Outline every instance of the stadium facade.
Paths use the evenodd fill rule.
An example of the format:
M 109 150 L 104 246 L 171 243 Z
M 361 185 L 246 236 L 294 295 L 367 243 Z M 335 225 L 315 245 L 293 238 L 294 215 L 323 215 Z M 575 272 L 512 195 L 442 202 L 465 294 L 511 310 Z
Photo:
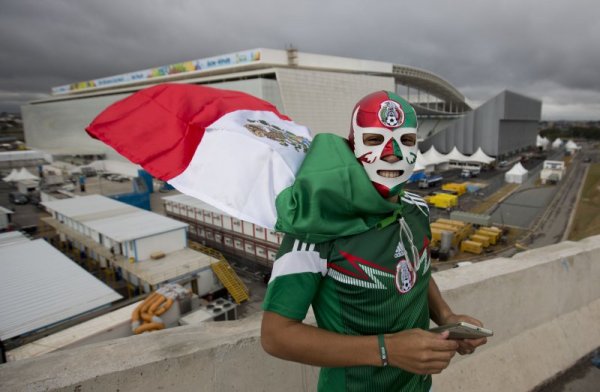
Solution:
M 464 96 L 450 83 L 434 73 L 417 68 L 389 63 L 305 53 L 294 50 L 255 49 L 215 57 L 190 61 L 52 88 L 52 97 L 21 106 L 27 146 L 56 155 L 105 155 L 110 159 L 118 158 L 118 154 L 102 143 L 92 139 L 84 132 L 84 128 L 107 106 L 145 87 L 165 82 L 199 84 L 245 92 L 271 102 L 281 111 L 298 123 L 308 126 L 314 133 L 329 132 L 347 136 L 351 112 L 355 104 L 362 96 L 377 90 L 391 90 L 410 101 L 416 109 L 419 119 L 418 135 L 422 151 L 433 145 L 442 153 L 449 152 L 455 145 L 463 154 L 473 154 L 480 146 L 487 155 L 499 157 L 535 145 L 538 125 L 541 113 L 541 102 L 515 93 L 506 91 L 474 110 L 468 105 Z

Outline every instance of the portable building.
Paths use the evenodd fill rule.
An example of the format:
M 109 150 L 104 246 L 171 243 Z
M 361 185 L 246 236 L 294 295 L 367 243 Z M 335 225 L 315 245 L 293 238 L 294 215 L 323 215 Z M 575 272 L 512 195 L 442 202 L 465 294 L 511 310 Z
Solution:
M 189 238 L 207 245 L 228 255 L 238 256 L 246 260 L 252 261 L 270 268 L 275 260 L 277 251 L 284 236 L 272 230 L 252 223 L 234 218 L 219 210 L 199 200 L 187 195 L 174 195 L 162 198 L 167 216 L 186 222 L 189 226 L 188 232 Z
M 218 261 L 205 254 L 187 248 L 186 223 L 128 205 L 100 195 L 92 195 L 83 197 L 43 202 L 41 203 L 53 217 L 42 220 L 59 231 L 62 242 L 67 242 L 90 258 L 97 260 L 102 268 L 114 268 L 132 285 L 148 293 L 160 283 L 186 281 L 201 295 L 218 289 L 222 287 L 211 270 L 211 263 Z M 159 259 L 155 259 L 157 255 L 165 255 Z

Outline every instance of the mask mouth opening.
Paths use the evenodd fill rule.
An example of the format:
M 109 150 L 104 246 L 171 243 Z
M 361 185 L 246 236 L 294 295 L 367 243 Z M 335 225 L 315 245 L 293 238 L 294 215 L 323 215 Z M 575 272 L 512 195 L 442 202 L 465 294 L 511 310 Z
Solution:
M 387 178 L 396 178 L 401 176 L 405 173 L 404 172 L 403 170 L 377 170 L 377 174 L 382 177 Z

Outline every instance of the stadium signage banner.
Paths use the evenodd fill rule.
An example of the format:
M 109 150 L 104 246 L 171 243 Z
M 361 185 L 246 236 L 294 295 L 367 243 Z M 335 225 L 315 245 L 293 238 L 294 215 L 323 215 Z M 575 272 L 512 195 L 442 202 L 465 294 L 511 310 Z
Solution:
M 260 61 L 261 57 L 260 50 L 251 50 L 249 51 L 239 52 L 230 54 L 172 64 L 129 73 L 123 74 L 60 86 L 52 88 L 52 94 L 55 95 L 67 94 L 73 92 L 105 87 L 116 86 L 178 74 L 185 74 L 198 73 L 219 68 Z

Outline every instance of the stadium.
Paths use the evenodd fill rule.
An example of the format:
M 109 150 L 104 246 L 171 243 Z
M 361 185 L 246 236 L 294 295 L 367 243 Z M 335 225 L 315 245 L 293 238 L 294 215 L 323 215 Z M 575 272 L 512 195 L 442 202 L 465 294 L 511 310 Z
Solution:
M 390 90 L 407 99 L 416 109 L 419 119 L 418 139 L 423 152 L 433 147 L 444 155 L 456 148 L 461 154 L 470 155 L 481 149 L 484 153 L 499 160 L 536 144 L 537 127 L 541 114 L 541 101 L 506 90 L 476 108 L 471 107 L 462 93 L 450 83 L 434 73 L 413 67 L 383 62 L 306 53 L 295 50 L 254 49 L 214 57 L 195 60 L 55 87 L 50 98 L 36 101 L 22 106 L 26 142 L 29 147 L 55 155 L 103 155 L 109 159 L 121 159 L 116 152 L 98 141 L 91 139 L 83 130 L 104 108 L 138 90 L 160 83 L 182 83 L 199 84 L 245 92 L 269 101 L 296 122 L 308 126 L 314 133 L 329 132 L 347 136 L 351 112 L 355 104 L 362 96 L 377 90 Z

